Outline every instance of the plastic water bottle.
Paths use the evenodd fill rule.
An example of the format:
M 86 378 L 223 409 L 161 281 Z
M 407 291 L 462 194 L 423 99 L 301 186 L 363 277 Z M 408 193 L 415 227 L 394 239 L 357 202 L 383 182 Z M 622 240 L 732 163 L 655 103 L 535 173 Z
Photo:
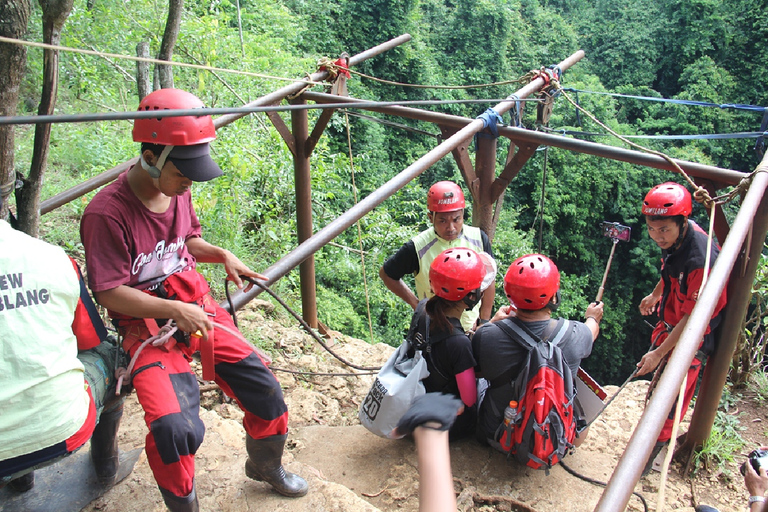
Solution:
M 518 402 L 513 400 L 509 402 L 509 405 L 505 408 L 504 415 L 504 431 L 499 442 L 505 451 L 509 451 L 511 448 L 512 442 L 514 435 L 514 423 L 517 412 Z
M 506 408 L 504 414 L 504 421 L 505 425 L 509 425 L 514 423 L 514 419 L 517 412 L 518 402 L 513 400 L 509 402 L 509 404 Z

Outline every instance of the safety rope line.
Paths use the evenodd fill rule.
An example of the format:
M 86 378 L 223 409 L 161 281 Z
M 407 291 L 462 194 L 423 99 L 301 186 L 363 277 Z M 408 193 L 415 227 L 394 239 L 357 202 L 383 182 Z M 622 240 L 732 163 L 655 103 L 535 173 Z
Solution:
M 490 87 L 520 83 L 524 83 L 527 79 L 525 75 L 516 79 L 512 79 L 504 81 L 482 84 L 460 85 L 451 86 L 443 85 L 436 85 L 414 84 L 388 80 L 368 75 L 352 69 L 348 69 L 349 72 L 364 78 L 384 84 L 410 88 L 425 89 L 454 90 L 461 90 Z M 522 101 L 526 101 L 524 98 Z
M 270 366 L 270 370 L 274 371 L 278 371 L 295 375 L 310 376 L 320 376 L 343 377 L 355 377 L 369 375 L 375 375 L 379 372 L 375 371 L 370 371 L 351 373 L 336 373 L 316 372 L 312 372 L 293 370 L 282 368 Z
M 569 92 L 602 95 L 614 97 L 656 102 L 678 104 L 690 106 L 713 107 L 723 109 L 727 109 L 744 110 L 756 112 L 768 112 L 768 108 L 760 106 L 744 104 L 734 104 L 730 103 L 720 104 L 715 103 L 691 100 L 682 100 L 663 98 L 658 98 L 634 95 L 596 91 L 582 90 L 569 87 L 562 89 Z
M 131 374 L 135 365 L 139 355 L 147 345 L 159 346 L 167 344 L 173 335 L 178 329 L 170 318 L 165 325 L 160 328 L 157 335 L 150 337 L 143 341 L 128 364 L 127 368 L 117 367 L 114 374 L 117 378 L 115 393 L 118 397 L 121 393 L 123 382 L 129 386 L 131 379 Z
M 0 36 L 0 42 L 6 43 L 52 50 L 76 53 L 107 58 L 113 58 L 164 65 L 189 68 L 212 72 L 216 71 L 272 80 L 305 83 L 312 85 L 326 85 L 322 82 L 316 82 L 305 79 L 300 79 L 280 77 L 264 74 L 202 65 L 186 63 L 175 61 L 169 61 L 152 58 L 132 56 L 61 46 L 22 40 Z
M 245 276 L 239 276 L 244 280 L 250 283 L 257 285 L 269 294 L 298 321 L 304 330 L 309 334 L 328 352 L 342 363 L 354 369 L 366 371 L 378 371 L 382 367 L 365 367 L 357 365 L 348 361 L 334 352 L 319 336 L 309 324 L 289 306 L 268 286 L 258 280 Z M 235 320 L 235 309 L 230 296 L 229 287 L 229 280 L 225 280 L 225 293 L 233 320 Z
M 559 463 L 563 468 L 567 472 L 573 476 L 580 479 L 592 484 L 599 486 L 606 487 L 607 483 L 601 481 L 581 474 L 571 468 L 567 465 L 561 460 Z M 645 512 L 648 512 L 648 506 L 646 500 L 643 495 L 636 491 L 633 491 L 633 495 L 637 496 L 641 500 Z
M 348 108 L 355 109 L 368 109 L 384 107 L 419 106 L 462 105 L 484 104 L 503 102 L 506 98 L 483 98 L 479 99 L 447 100 L 415 100 L 393 101 L 362 101 L 316 104 L 302 104 L 229 107 L 204 107 L 193 109 L 179 109 L 152 111 L 135 111 L 77 114 L 39 115 L 23 116 L 0 116 L 0 125 L 9 125 L 88 122 L 96 121 L 132 120 L 137 119 L 230 114 L 249 114 L 259 112 L 285 112 L 297 110 L 312 110 Z
M 440 142 L 442 138 L 442 134 L 438 133 L 434 133 L 416 128 L 400 123 L 398 123 L 375 117 L 350 111 L 345 108 L 341 111 L 352 116 L 378 123 L 383 125 L 401 129 L 409 132 L 421 134 L 436 138 Z
M 571 98 L 557 80 L 552 80 L 553 86 L 558 89 L 567 100 L 577 109 L 585 114 L 594 122 L 614 136 L 628 145 L 644 152 L 658 156 L 662 158 L 675 168 L 677 172 L 684 176 L 684 177 L 695 191 L 694 196 L 698 202 L 702 203 L 705 207 L 710 208 L 712 203 L 721 204 L 732 200 L 738 194 L 745 192 L 748 188 L 756 171 L 754 171 L 744 178 L 728 193 L 717 197 L 713 199 L 705 189 L 694 182 L 694 181 L 671 157 L 660 151 L 654 150 L 635 143 L 623 136 L 619 134 L 597 119 L 594 115 L 579 105 Z
M 538 251 L 541 255 L 542 253 L 543 229 L 544 219 L 543 220 L 545 201 L 545 191 L 548 162 L 548 151 L 549 147 L 547 146 L 544 150 L 544 158 L 542 172 L 542 188 L 539 206 L 539 215 L 540 217 L 539 222 Z
M 656 512 L 663 512 L 665 505 L 665 492 L 669 466 L 674 453 L 678 430 L 681 418 L 682 404 L 687 383 L 688 376 L 686 372 L 682 381 L 675 409 L 675 417 L 673 422 L 671 434 L 664 460 L 662 464 L 661 476 L 659 486 L 659 492 L 657 498 L 657 503 Z
M 361 222 L 358 218 L 356 222 L 363 280 L 365 294 L 368 324 L 371 344 L 374 343 L 369 295 L 368 283 L 367 282 L 365 262 L 365 254 L 363 248 Z M 351 175 L 353 196 L 355 205 L 359 204 L 355 179 L 355 172 L 351 142 L 351 133 L 348 113 L 345 112 L 345 118 L 349 156 L 349 160 Z
M 708 134 L 684 135 L 624 135 L 625 138 L 630 139 L 669 140 L 716 140 L 745 139 L 754 138 L 759 139 L 764 137 L 768 137 L 768 131 L 756 131 L 754 132 L 741 132 Z M 571 130 L 563 128 L 555 128 L 540 126 L 541 130 L 562 135 L 588 136 L 593 137 L 607 137 L 612 135 L 606 133 Z

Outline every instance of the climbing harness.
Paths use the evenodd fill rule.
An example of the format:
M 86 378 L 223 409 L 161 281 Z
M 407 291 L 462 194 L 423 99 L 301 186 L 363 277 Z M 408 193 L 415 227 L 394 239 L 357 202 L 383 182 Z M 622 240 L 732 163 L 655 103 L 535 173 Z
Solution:
M 165 325 L 161 327 L 157 333 L 143 341 L 128 364 L 127 368 L 118 367 L 115 372 L 117 379 L 115 395 L 120 396 L 123 385 L 130 386 L 131 375 L 139 355 L 147 345 L 151 344 L 155 347 L 169 345 L 168 349 L 175 345 L 176 341 L 172 336 L 178 330 L 173 321 L 169 319 Z

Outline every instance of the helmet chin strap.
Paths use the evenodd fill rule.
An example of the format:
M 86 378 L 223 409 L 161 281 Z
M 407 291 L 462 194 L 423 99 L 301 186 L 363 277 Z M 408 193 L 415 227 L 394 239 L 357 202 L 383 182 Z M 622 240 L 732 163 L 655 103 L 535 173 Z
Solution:
M 466 306 L 465 310 L 471 310 L 480 302 L 481 298 L 481 292 L 479 288 L 467 294 L 462 300 Z
M 547 303 L 546 308 L 553 312 L 557 310 L 559 306 L 561 299 L 561 293 L 559 289 L 557 291 L 551 300 Z
M 175 146 L 169 145 L 165 146 L 159 157 L 155 165 L 151 167 L 146 161 L 143 156 L 140 157 L 140 161 L 141 167 L 149 173 L 150 177 L 155 178 L 159 178 L 161 174 L 161 171 L 165 164 L 168 156 L 174 147 Z

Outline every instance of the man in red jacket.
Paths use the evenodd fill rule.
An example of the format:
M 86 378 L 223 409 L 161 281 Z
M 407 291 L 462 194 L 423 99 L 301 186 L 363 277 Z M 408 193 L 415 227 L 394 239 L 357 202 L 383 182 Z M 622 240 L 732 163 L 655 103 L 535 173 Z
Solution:
M 668 182 L 656 186 L 647 193 L 642 206 L 649 235 L 662 251 L 661 279 L 652 292 L 642 300 L 639 306 L 641 314 L 649 315 L 656 311 L 660 318 L 652 335 L 653 350 L 646 353 L 638 364 L 638 375 L 643 375 L 663 367 L 680 336 L 696 303 L 704 276 L 707 247 L 711 244 L 710 269 L 718 255 L 719 248 L 697 224 L 688 218 L 692 211 L 692 196 L 684 186 L 672 182 Z M 696 355 L 689 370 L 681 415 L 685 415 L 694 393 L 701 368 L 714 348 L 714 336 L 712 332 L 720 322 L 720 313 L 726 303 L 726 291 L 719 298 Z M 643 473 L 647 474 L 652 467 L 653 461 L 664 446 L 669 442 L 674 421 L 674 404 Z

